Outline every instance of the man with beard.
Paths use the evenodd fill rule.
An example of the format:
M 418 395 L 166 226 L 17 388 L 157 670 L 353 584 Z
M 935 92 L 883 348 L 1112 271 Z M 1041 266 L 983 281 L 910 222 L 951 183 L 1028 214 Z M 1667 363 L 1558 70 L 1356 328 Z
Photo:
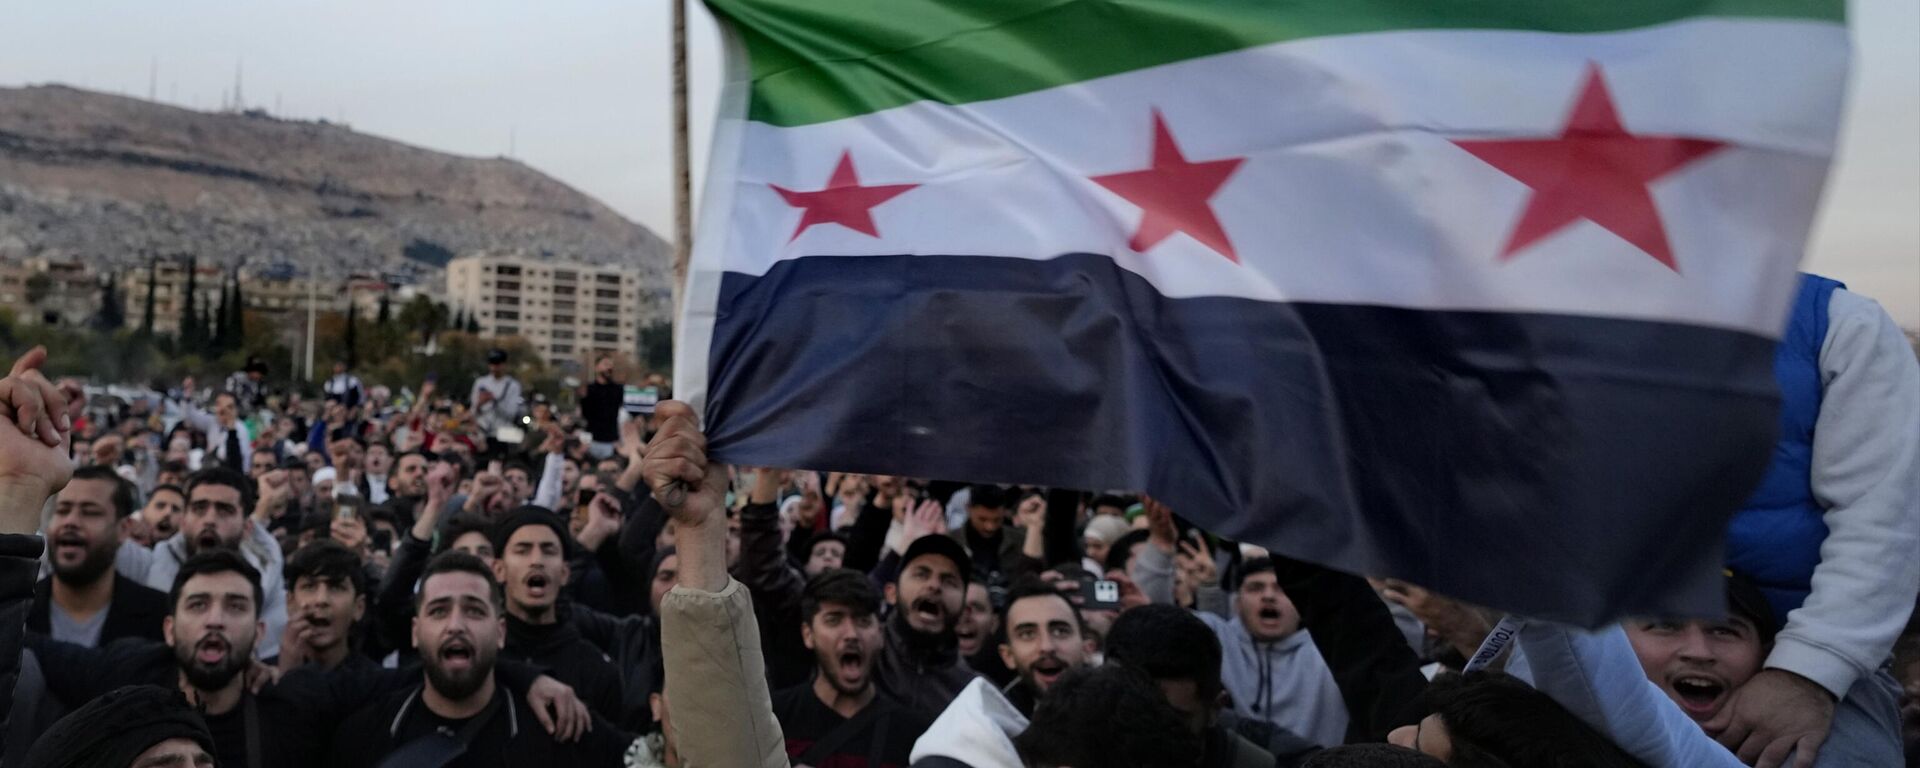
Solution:
M 410 451 L 400 456 L 394 463 L 391 474 L 385 478 L 384 493 L 402 500 L 415 518 L 421 513 L 415 508 L 427 493 L 426 478 L 431 462 L 425 454 L 417 451 Z M 371 447 L 368 458 L 370 469 L 374 460 Z
M 93 650 L 30 636 L 29 644 L 41 659 L 48 690 L 61 701 L 78 704 L 124 684 L 148 684 L 178 689 L 205 716 L 219 766 L 258 767 L 302 764 L 299 756 L 317 748 L 317 734 L 299 727 L 300 712 L 283 698 L 254 698 L 243 675 L 251 666 L 254 644 L 261 629 L 258 610 L 262 598 L 258 572 L 235 552 L 209 549 L 181 565 L 169 596 L 170 613 L 162 621 L 163 644 L 127 639 Z M 275 734 L 271 741 L 260 737 L 264 731 Z
M 1028 576 L 1009 590 L 1006 620 L 1006 642 L 997 649 L 1003 661 L 1017 676 L 1003 691 L 984 678 L 971 682 L 916 743 L 912 753 L 914 765 L 952 765 L 951 760 L 975 768 L 1023 765 L 1014 742 L 1027 727 L 1036 705 L 1065 673 L 1087 666 L 1093 648 L 1084 638 L 1084 628 L 1076 608 L 1049 583 Z
M 1017 677 L 1003 692 L 1022 713 L 1030 716 L 1035 702 L 1068 670 L 1087 665 L 1093 651 L 1091 643 L 1085 639 L 1084 626 L 1078 611 L 1053 585 L 1035 578 L 1028 578 L 1014 585 L 1007 596 L 1006 640 L 997 648 L 1002 661 Z
M 773 693 L 772 708 L 786 741 L 787 753 L 793 764 L 814 766 L 860 764 L 874 768 L 907 766 L 913 743 L 930 723 L 879 692 L 873 681 L 874 661 L 882 646 L 879 593 L 862 573 L 836 568 L 810 579 L 802 596 L 802 640 L 815 657 L 816 669 L 812 682 Z
M 153 589 L 171 588 L 181 564 L 198 553 L 214 550 L 233 551 L 243 556 L 262 577 L 265 598 L 260 607 L 265 630 L 260 639 L 262 648 L 277 650 L 286 621 L 286 597 L 282 582 L 284 559 L 278 542 L 256 519 L 265 519 L 272 511 L 255 507 L 273 504 L 273 500 L 256 500 L 255 485 L 239 471 L 217 466 L 197 471 L 187 479 L 187 506 L 181 520 L 179 533 L 148 551 L 143 581 Z
M 955 629 L 972 569 L 968 555 L 954 539 L 936 533 L 917 538 L 907 547 L 896 582 L 886 586 L 885 597 L 894 610 L 884 629 L 886 642 L 876 675 L 881 692 L 901 702 L 923 716 L 932 717 L 943 711 L 976 675 L 960 660 Z
M 325 671 L 316 666 L 288 672 L 277 685 L 267 687 L 252 654 L 262 625 L 257 611 L 263 597 L 258 574 L 241 556 L 227 550 L 210 550 L 194 556 L 181 566 L 169 596 L 171 613 L 163 622 L 164 645 L 130 638 L 93 650 L 29 635 L 29 645 L 43 661 L 47 688 L 59 701 L 83 703 L 125 684 L 146 684 L 178 689 L 206 716 L 220 766 L 238 768 L 304 768 L 322 760 L 328 734 L 348 713 L 406 683 L 406 672 L 371 667 Z M 587 712 L 565 687 L 522 665 L 515 665 L 507 685 L 527 703 L 538 721 L 528 720 L 528 727 L 555 730 L 570 737 L 584 727 Z
M 501 591 L 492 571 L 476 558 L 459 552 L 446 552 L 429 563 L 416 598 L 417 606 L 411 636 L 424 665 L 424 684 L 391 693 L 349 717 L 336 731 L 330 765 L 348 768 L 375 766 L 388 758 L 398 765 L 432 765 L 450 768 L 563 765 L 572 768 L 618 767 L 633 739 L 599 717 L 579 742 L 561 743 L 533 724 L 523 705 L 498 682 L 494 664 L 507 639 Z
M 27 614 L 27 629 L 60 641 L 92 648 L 127 636 L 161 640 L 161 622 L 167 611 L 164 594 L 118 574 L 114 560 L 126 533 L 134 505 L 134 486 L 107 467 L 91 466 L 76 469 L 69 484 L 57 495 L 54 513 L 47 527 L 52 575 L 36 584 L 35 598 Z
M 352 550 L 331 539 L 321 539 L 301 548 L 289 559 L 285 569 L 285 579 L 289 587 L 290 615 L 279 652 L 278 665 L 282 670 L 292 670 L 304 664 L 314 664 L 329 670 L 343 666 L 372 667 L 376 662 L 354 651 L 355 628 L 366 611 L 366 575 L 360 559 Z
M 612 719 L 622 716 L 624 701 L 621 673 L 602 650 L 583 638 L 574 617 L 575 610 L 589 610 L 561 600 L 561 592 L 571 575 L 567 562 L 569 536 L 559 518 L 543 508 L 528 506 L 513 511 L 495 528 L 492 541 L 496 557 L 491 569 L 506 593 L 505 656 L 551 670 L 557 679 L 573 687 L 595 713 Z
M 139 524 L 132 529 L 122 545 L 122 549 L 133 547 L 145 549 L 174 535 L 185 508 L 185 491 L 177 485 L 164 484 L 156 487 L 148 494 L 145 506 L 137 512 Z

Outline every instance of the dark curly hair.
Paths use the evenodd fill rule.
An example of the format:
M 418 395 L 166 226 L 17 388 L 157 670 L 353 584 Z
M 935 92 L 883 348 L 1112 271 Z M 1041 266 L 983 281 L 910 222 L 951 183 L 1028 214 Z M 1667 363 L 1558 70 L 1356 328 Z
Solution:
M 1444 724 L 1453 750 L 1447 764 L 1456 768 L 1502 768 L 1528 766 L 1550 766 L 1556 768 L 1630 768 L 1644 765 L 1549 697 L 1509 674 L 1490 672 L 1474 672 L 1463 675 L 1450 673 L 1437 676 L 1425 691 L 1426 702 Z
M 1199 765 L 1205 749 L 1201 736 L 1189 728 L 1183 715 L 1171 706 L 1158 686 L 1140 670 L 1119 666 L 1073 669 L 1061 677 L 1038 703 L 1029 728 L 1015 739 L 1016 748 L 1027 766 L 1100 766 L 1104 768 L 1193 768 Z

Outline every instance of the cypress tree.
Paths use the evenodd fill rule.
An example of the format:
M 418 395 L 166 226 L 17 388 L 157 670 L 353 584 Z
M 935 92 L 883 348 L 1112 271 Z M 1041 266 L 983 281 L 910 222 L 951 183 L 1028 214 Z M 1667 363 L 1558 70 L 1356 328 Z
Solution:
M 213 334 L 211 347 L 215 353 L 223 353 L 230 347 L 231 341 L 229 337 L 228 319 L 229 299 L 229 287 L 224 279 L 220 286 L 220 295 L 219 302 L 212 319 Z
M 232 340 L 231 346 L 235 349 L 243 348 L 246 343 L 245 329 L 244 304 L 241 282 L 236 269 L 233 280 L 230 315 L 228 322 L 229 333 Z
M 349 294 L 348 307 L 345 324 L 345 351 L 344 356 L 349 369 L 357 368 L 357 356 L 356 307 Z
M 116 283 L 111 277 L 103 284 L 99 310 L 95 317 L 96 329 L 109 332 L 117 330 L 124 326 L 124 308 L 118 295 Z
M 197 290 L 196 282 L 197 260 L 190 256 L 187 261 L 186 268 L 185 293 L 182 301 L 180 327 L 178 335 L 181 345 L 185 350 L 196 351 L 203 342 L 201 318 L 196 306 Z
M 146 302 L 142 317 L 141 332 L 142 336 L 148 338 L 152 336 L 154 328 L 154 314 L 156 294 L 157 272 L 157 257 L 149 255 L 148 283 L 146 295 Z

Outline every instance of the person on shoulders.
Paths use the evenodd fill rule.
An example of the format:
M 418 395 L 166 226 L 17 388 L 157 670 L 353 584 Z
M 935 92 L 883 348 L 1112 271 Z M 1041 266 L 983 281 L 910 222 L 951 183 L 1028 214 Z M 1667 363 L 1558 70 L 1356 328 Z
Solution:
M 1897 684 L 1889 668 L 1891 650 L 1913 610 L 1920 582 L 1920 466 L 1920 366 L 1896 323 L 1874 302 L 1824 277 L 1804 274 L 1773 366 L 1782 396 L 1780 435 L 1769 469 L 1751 499 L 1731 520 L 1727 537 L 1727 567 L 1756 581 L 1783 625 L 1759 672 L 1736 689 L 1706 727 L 1741 758 L 1770 764 L 1795 753 L 1795 766 L 1889 765 L 1901 759 Z

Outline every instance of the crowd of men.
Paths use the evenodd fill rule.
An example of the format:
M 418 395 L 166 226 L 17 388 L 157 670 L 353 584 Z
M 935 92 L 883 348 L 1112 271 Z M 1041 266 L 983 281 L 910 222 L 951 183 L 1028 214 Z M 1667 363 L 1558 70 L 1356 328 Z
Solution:
M 1782 437 L 1789 460 L 1730 531 L 1727 617 L 1644 617 L 1592 632 L 1503 616 L 1391 579 L 1364 579 L 1207 534 L 1149 495 L 726 466 L 708 460 L 696 417 L 681 403 L 638 396 L 610 358 L 561 407 L 517 382 L 500 352 L 465 397 L 443 397 L 431 381 L 397 399 L 338 365 L 317 402 L 267 393 L 258 363 L 209 392 L 188 380 L 166 398 L 102 412 L 37 370 L 44 353 L 28 352 L 0 384 L 0 671 L 13 681 L 0 766 L 575 766 L 1050 767 L 1824 765 L 1920 764 L 1920 639 L 1907 624 L 1920 586 L 1920 370 L 1903 343 L 1892 360 L 1877 306 L 1839 290 L 1810 354 L 1814 400 L 1787 406 L 1809 429 Z M 1513 640 L 1489 667 L 1468 664 L 1489 636 Z

